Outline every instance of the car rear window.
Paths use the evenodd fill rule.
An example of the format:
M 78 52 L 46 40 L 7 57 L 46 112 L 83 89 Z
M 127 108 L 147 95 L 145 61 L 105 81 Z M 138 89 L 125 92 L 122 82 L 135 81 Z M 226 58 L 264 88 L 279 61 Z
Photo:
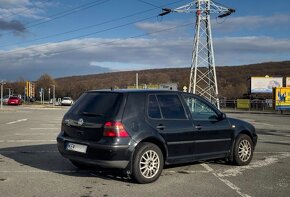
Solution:
M 10 99 L 18 99 L 18 97 L 10 97 Z
M 111 117 L 115 112 L 118 108 L 121 100 L 122 95 L 118 93 L 100 92 L 87 92 L 82 95 L 71 109 L 70 112 L 76 115 L 81 115 L 81 114 L 85 115 L 98 116 L 107 116 Z

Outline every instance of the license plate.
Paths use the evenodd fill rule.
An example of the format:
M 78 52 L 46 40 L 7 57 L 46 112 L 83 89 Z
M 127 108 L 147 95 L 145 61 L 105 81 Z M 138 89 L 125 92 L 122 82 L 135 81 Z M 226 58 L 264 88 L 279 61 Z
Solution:
M 82 153 L 86 153 L 87 149 L 87 146 L 86 145 L 82 145 L 73 143 L 67 143 L 66 146 L 66 150 L 68 150 Z

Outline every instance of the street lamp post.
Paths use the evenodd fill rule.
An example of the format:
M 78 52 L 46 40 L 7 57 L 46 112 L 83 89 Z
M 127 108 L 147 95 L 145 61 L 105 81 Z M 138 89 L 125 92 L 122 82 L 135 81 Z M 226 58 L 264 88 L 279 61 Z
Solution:
M 53 84 L 50 85 L 53 87 L 53 106 L 55 106 L 55 85 Z
M 2 79 L 1 84 L 1 110 L 3 107 L 3 86 L 6 84 Z

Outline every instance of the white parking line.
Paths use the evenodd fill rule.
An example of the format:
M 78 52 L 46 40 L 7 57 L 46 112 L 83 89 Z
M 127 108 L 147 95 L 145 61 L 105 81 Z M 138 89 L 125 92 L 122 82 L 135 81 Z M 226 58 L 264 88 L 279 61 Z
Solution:
M 19 120 L 18 120 L 6 123 L 8 125 L 17 123 L 27 121 L 29 119 L 21 119 Z
M 58 133 L 16 133 L 13 135 L 20 136 L 32 136 L 35 135 L 33 136 L 46 135 L 58 135 Z
M 204 163 L 199 165 L 203 166 L 208 172 L 210 172 L 221 181 L 236 192 L 238 194 L 243 197 L 252 197 L 249 195 L 241 192 L 241 189 L 237 186 L 235 185 L 231 182 L 230 181 L 220 177 L 219 174 L 215 173 L 214 170 L 215 169 L 213 169 L 208 165 Z
M 6 150 L 8 151 L 3 150 L 5 151 L 0 150 L 0 154 L 9 153 L 24 153 L 22 152 L 27 153 L 57 153 L 60 151 L 14 151 L 10 150 L 12 151 Z
M 257 168 L 259 168 L 271 165 L 278 162 L 279 160 L 290 157 L 290 152 L 286 152 L 276 155 L 266 156 L 265 159 L 256 161 L 252 161 L 249 165 L 243 166 L 239 166 L 220 172 L 217 173 L 219 177 L 231 177 L 235 176 L 240 175 L 246 170 L 251 170 Z
M 8 143 L 23 142 L 56 142 L 56 140 L 0 140 L 0 143 Z
M 30 130 L 50 130 L 61 129 L 58 127 L 54 127 L 56 128 L 30 128 Z
M 0 171 L 0 173 L 73 173 L 80 172 L 80 171 L 74 170 L 52 170 L 48 171 L 42 170 L 25 170 L 11 171 L 7 171 L 3 170 L 5 171 Z M 82 171 L 83 172 L 92 172 L 90 171 Z

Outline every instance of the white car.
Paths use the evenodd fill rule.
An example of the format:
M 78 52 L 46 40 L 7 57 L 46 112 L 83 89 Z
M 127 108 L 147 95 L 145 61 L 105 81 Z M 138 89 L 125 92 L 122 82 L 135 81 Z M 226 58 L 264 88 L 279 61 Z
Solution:
M 8 104 L 9 96 L 7 95 L 8 96 L 4 96 L 3 99 L 3 104 L 6 105 Z
M 65 106 L 64 105 L 70 106 L 73 105 L 74 101 L 69 97 L 63 97 L 61 103 L 61 105 Z

